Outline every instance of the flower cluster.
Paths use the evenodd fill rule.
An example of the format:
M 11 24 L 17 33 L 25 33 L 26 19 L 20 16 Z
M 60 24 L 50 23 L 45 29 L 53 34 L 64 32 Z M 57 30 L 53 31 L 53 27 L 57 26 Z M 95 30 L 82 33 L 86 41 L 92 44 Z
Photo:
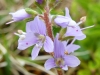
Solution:
M 18 49 L 20 50 L 24 50 L 29 47 L 31 46 L 35 46 L 34 47 L 31 54 L 33 60 L 38 56 L 39 52 L 41 49 L 42 48 L 47 52 L 51 54 L 52 58 L 48 59 L 45 63 L 44 67 L 48 70 L 55 67 L 58 68 L 62 68 L 64 70 L 68 70 L 68 67 L 75 67 L 79 65 L 80 64 L 80 60 L 75 56 L 71 54 L 76 50 L 80 48 L 80 46 L 78 45 L 73 44 L 75 40 L 82 40 L 86 38 L 86 35 L 81 31 L 87 28 L 94 27 L 92 26 L 84 28 L 80 28 L 80 26 L 78 26 L 86 20 L 86 17 L 82 17 L 78 23 L 77 23 L 70 17 L 68 8 L 66 6 L 65 11 L 65 16 L 60 15 L 55 18 L 54 21 L 56 24 L 57 25 L 61 27 L 61 31 L 58 33 L 57 33 L 55 38 L 53 37 L 52 28 L 52 24 L 50 16 L 48 10 L 48 8 L 45 9 L 44 15 L 42 15 L 40 14 L 35 17 L 34 20 L 30 21 L 26 23 L 26 32 L 21 31 L 23 30 L 18 30 L 18 32 L 13 34 L 19 36 L 18 45 Z M 14 13 L 10 13 L 12 16 L 13 21 L 8 22 L 7 24 L 11 24 L 10 23 L 26 19 L 31 17 L 31 14 L 27 13 L 29 12 L 24 9 L 21 9 Z M 42 3 L 43 0 L 37 0 L 37 2 Z M 72 42 L 71 43 L 67 40 L 72 40 Z M 65 39 L 66 38 L 68 39 Z

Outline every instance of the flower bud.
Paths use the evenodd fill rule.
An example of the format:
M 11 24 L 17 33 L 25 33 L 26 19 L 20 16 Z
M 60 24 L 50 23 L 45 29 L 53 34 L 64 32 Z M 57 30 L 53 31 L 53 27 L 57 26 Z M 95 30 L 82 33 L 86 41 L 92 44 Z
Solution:
M 37 3 L 42 4 L 43 0 L 36 0 L 36 2 L 39 2 Z
M 18 10 L 19 11 L 9 13 L 11 16 L 12 14 L 12 21 L 11 21 L 5 24 L 8 24 L 19 21 L 23 20 L 30 17 L 30 15 L 24 10 L 26 9 L 22 9 Z

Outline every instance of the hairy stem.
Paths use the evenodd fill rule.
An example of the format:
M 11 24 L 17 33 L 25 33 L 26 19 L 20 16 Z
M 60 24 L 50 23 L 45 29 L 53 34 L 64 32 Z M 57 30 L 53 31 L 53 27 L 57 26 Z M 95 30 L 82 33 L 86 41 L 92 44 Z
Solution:
M 52 27 L 51 23 L 49 19 L 49 7 L 46 7 L 45 10 L 44 15 L 44 19 L 46 26 L 48 36 L 53 40 L 55 40 L 53 38 Z

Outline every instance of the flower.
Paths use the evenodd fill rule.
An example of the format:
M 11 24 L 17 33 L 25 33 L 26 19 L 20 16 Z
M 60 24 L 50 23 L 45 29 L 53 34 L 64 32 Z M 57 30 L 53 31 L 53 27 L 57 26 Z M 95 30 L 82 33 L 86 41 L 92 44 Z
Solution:
M 82 40 L 86 38 L 86 35 L 85 34 L 83 34 L 82 29 L 84 29 L 84 28 L 81 28 L 78 26 L 86 20 L 86 17 L 85 16 L 80 19 L 80 21 L 77 24 L 74 20 L 72 20 L 72 18 L 70 17 L 70 15 L 69 15 L 69 11 L 67 7 L 65 8 L 66 13 L 65 16 L 59 16 L 55 18 L 54 20 L 57 25 L 61 26 L 62 28 L 67 28 L 67 31 L 66 31 L 65 36 L 75 36 L 76 39 L 78 40 Z M 91 26 L 87 28 L 90 28 Z M 93 27 L 93 26 L 92 27 Z
M 68 70 L 68 67 L 75 67 L 79 65 L 80 64 L 80 60 L 75 56 L 74 55 L 70 55 L 71 52 L 73 52 L 79 48 L 80 48 L 80 46 L 72 44 L 66 46 L 66 42 L 62 42 L 58 40 L 58 35 L 57 35 L 54 41 L 54 57 L 47 60 L 44 65 L 46 69 L 46 70 L 50 70 L 51 68 L 58 67 L 63 69 L 64 70 Z M 65 53 L 66 51 L 67 53 L 68 54 Z
M 39 2 L 37 3 L 42 4 L 43 0 L 36 0 L 36 2 Z
M 28 22 L 26 25 L 26 33 L 23 34 L 21 31 L 20 34 L 16 34 L 21 37 L 19 39 L 18 42 L 18 48 L 19 50 L 23 50 L 33 45 L 35 45 L 32 51 L 32 55 L 31 53 L 32 56 L 32 59 L 35 59 L 38 55 L 39 52 L 42 47 L 43 47 L 46 52 L 53 52 L 53 46 L 54 48 L 53 42 L 49 36 L 47 36 L 46 32 L 46 28 L 45 23 L 41 20 L 40 20 L 38 16 L 36 16 L 33 21 Z
M 70 18 L 72 17 L 70 17 L 68 8 L 66 6 L 65 11 L 65 16 L 60 15 L 55 18 L 54 20 L 56 24 L 64 28 L 68 26 L 76 26 L 77 25 L 75 21 Z
M 12 15 L 12 21 L 11 21 L 5 24 L 9 24 L 17 21 L 25 20 L 23 19 L 28 18 L 31 16 L 24 10 L 26 9 L 21 9 L 13 13 L 8 13 Z

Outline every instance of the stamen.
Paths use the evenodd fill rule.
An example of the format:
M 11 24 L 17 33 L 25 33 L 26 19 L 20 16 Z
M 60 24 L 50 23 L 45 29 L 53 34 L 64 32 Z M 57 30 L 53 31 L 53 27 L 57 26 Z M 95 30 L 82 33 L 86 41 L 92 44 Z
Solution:
M 83 17 L 79 19 L 81 20 L 76 24 L 79 25 L 84 22 L 86 21 L 86 16 Z
M 15 22 L 16 21 L 11 21 L 9 22 L 5 23 L 8 24 Z
M 80 18 L 80 21 L 85 22 L 86 20 L 86 16 L 82 16 L 84 17 Z
M 16 35 L 20 37 L 20 34 L 16 33 L 13 33 Z
M 79 21 L 76 26 L 80 25 L 80 24 L 84 22 L 80 21 Z
M 40 39 L 43 43 L 45 40 L 45 36 L 43 35 L 39 35 L 38 39 L 39 37 L 39 41 Z
M 56 61 L 56 65 L 59 67 L 63 65 L 64 65 L 64 61 L 63 58 L 57 58 Z
M 93 26 L 84 27 L 86 28 L 81 28 L 81 30 L 82 30 L 94 27 L 96 25 L 91 25 Z
M 24 35 L 19 34 L 17 33 L 13 33 L 18 36 L 19 36 L 21 40 L 24 40 L 26 36 Z
M 67 55 L 68 55 L 68 51 L 63 52 Z
M 21 30 L 18 30 L 17 32 L 22 35 L 22 34 L 25 35 L 26 33 Z

